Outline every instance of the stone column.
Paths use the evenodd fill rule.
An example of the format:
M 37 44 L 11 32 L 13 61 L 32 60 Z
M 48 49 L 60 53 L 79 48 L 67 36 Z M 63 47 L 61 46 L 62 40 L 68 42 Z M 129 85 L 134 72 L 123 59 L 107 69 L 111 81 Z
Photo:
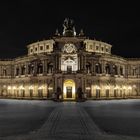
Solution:
M 59 60 L 59 71 L 61 71 L 61 57 L 60 54 L 58 60 L 59 58 L 58 62 Z
M 60 70 L 61 63 L 60 62 L 61 59 L 59 53 L 57 56 L 57 72 L 61 71 Z
M 91 65 L 91 73 L 95 72 L 93 71 L 94 67 L 93 60 L 92 58 Z
M 44 76 L 45 72 L 45 60 L 42 61 L 43 71 L 42 73 Z
M 139 64 L 138 71 L 138 79 L 140 76 L 140 66 Z
M 110 74 L 113 75 L 114 75 L 113 68 L 112 62 L 110 65 L 109 63 L 110 70 Z
M 44 74 L 46 75 L 47 74 L 48 64 L 48 60 L 46 58 L 44 61 Z
M 58 64 L 58 58 L 57 60 L 58 57 L 56 53 L 55 58 L 55 62 L 54 60 L 55 66 L 55 74 L 58 70 L 58 66 L 57 68 Z
M 84 64 L 84 69 L 86 72 L 86 56 L 83 57 L 85 58 L 84 61 L 85 59 Z
M 37 73 L 37 62 L 35 60 L 34 65 L 34 73 L 32 74 L 36 75 Z
M 21 63 L 19 66 L 19 76 L 21 76 Z
M 101 63 L 101 66 L 102 74 L 105 74 L 105 64 L 103 60 Z
M 56 75 L 54 78 L 54 92 L 58 91 L 57 90 L 57 87 L 58 83 L 57 85 L 58 81 L 58 77 Z
M 81 56 L 79 56 L 80 60 L 80 70 L 83 70 L 84 69 L 83 64 L 83 55 L 78 54 Z
M 123 65 L 123 72 L 124 78 L 126 75 L 126 67 L 127 66 Z
M 86 56 L 83 56 L 82 59 L 82 64 L 84 72 L 86 71 Z
M 120 65 L 118 65 L 118 75 L 120 75 Z
M 78 56 L 78 70 L 81 70 L 80 65 L 81 65 L 79 53 Z
M 25 72 L 26 77 L 28 75 L 29 67 L 28 68 L 29 63 L 27 61 L 25 64 L 26 67 Z

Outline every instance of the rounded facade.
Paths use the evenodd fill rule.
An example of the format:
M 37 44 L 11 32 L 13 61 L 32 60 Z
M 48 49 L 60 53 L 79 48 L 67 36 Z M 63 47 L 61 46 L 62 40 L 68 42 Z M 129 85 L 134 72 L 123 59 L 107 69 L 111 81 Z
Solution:
M 66 24 L 63 31 L 61 36 L 57 30 L 54 36 L 49 40 L 38 41 L 27 46 L 28 51 L 27 55 L 23 57 L 19 57 L 11 60 L 0 60 L 0 98 L 10 98 L 43 99 L 48 99 L 57 98 L 65 100 L 74 100 L 79 98 L 96 99 L 104 99 L 127 98 L 138 98 L 140 89 L 140 59 L 128 59 L 118 56 L 112 55 L 111 52 L 112 45 L 107 43 L 95 40 L 89 39 L 85 37 L 83 32 L 80 32 L 78 36 L 73 25 Z M 69 19 L 66 20 L 69 22 Z

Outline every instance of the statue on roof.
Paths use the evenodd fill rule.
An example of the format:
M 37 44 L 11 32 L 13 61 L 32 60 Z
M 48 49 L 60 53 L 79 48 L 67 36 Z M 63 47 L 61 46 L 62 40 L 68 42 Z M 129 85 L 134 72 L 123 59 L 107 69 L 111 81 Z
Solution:
M 64 29 L 63 30 L 63 35 L 66 36 L 75 36 L 76 34 L 74 25 L 74 21 L 72 19 L 66 18 L 65 19 L 63 25 Z

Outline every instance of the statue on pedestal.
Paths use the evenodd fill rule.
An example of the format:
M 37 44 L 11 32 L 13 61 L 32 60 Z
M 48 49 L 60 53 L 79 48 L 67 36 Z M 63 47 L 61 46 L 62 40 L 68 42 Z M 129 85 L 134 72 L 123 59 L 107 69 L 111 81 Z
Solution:
M 75 28 L 74 25 L 74 21 L 72 19 L 66 18 L 65 19 L 63 25 L 64 29 L 63 30 L 63 35 L 66 36 L 76 36 Z

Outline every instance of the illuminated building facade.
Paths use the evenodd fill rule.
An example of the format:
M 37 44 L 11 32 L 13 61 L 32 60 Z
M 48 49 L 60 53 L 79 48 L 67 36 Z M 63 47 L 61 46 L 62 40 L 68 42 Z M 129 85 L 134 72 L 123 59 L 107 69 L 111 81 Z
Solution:
M 83 92 L 82 96 L 86 97 L 87 99 L 128 98 L 138 98 L 140 90 L 140 59 L 128 59 L 118 56 L 111 54 L 112 45 L 107 43 L 95 40 L 89 39 L 85 37 L 82 29 L 77 36 L 72 19 L 65 19 L 63 25 L 64 29 L 62 34 L 60 34 L 57 29 L 55 35 L 51 39 L 47 40 L 40 41 L 27 45 L 28 53 L 26 56 L 20 57 L 10 60 L 0 60 L 0 98 L 10 98 L 43 99 L 49 99 L 53 98 L 58 95 L 61 99 L 66 100 L 74 100 L 78 97 L 78 93 Z

